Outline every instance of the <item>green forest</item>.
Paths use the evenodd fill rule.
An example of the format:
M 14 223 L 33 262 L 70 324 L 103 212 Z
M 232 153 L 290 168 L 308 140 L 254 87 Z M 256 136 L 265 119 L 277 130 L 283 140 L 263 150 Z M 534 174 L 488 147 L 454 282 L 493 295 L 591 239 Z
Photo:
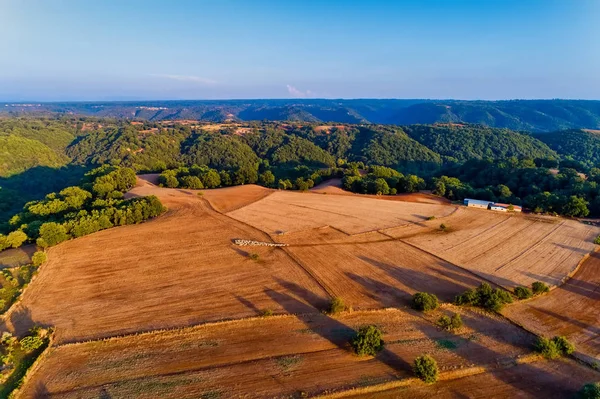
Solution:
M 207 188 L 254 183 L 274 188 L 306 190 L 325 179 L 333 177 L 343 178 L 343 188 L 354 192 L 386 195 L 427 189 L 453 200 L 471 197 L 522 205 L 536 212 L 561 214 L 567 216 L 600 216 L 600 136 L 593 131 L 571 130 L 536 134 L 460 123 L 399 126 L 394 125 L 258 122 L 221 124 L 135 121 L 101 118 L 61 116 L 57 117 L 16 117 L 0 119 L 0 143 L 4 144 L 0 153 L 0 218 L 5 234 L 16 228 L 26 232 L 28 240 L 37 240 L 39 231 L 26 226 L 40 222 L 60 223 L 68 236 L 78 236 L 79 232 L 103 228 L 99 226 L 122 224 L 118 210 L 134 206 L 135 201 L 125 201 L 117 195 L 94 190 L 90 180 L 103 164 L 113 175 L 119 170 L 129 170 L 133 173 L 161 173 L 161 183 L 168 187 Z M 58 208 L 47 214 L 34 213 L 37 208 L 52 207 L 74 200 L 66 187 L 79 187 L 90 195 L 77 192 L 75 198 L 84 198 L 81 206 L 86 218 L 95 220 L 92 227 L 84 227 L 83 217 L 78 223 L 72 216 L 74 208 Z M 112 191 L 123 193 L 123 185 Z

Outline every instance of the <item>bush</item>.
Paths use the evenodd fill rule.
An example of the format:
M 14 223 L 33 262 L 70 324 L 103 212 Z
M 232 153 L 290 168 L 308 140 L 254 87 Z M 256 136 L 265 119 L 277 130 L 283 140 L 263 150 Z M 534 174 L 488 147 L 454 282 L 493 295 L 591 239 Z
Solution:
M 465 305 L 476 306 L 478 303 L 478 296 L 476 291 L 472 289 L 470 289 L 461 294 L 456 296 L 454 302 L 457 305 Z
M 460 314 L 456 313 L 451 318 L 451 326 L 453 330 L 461 328 L 463 326 L 463 322 L 461 317 Z
M 338 297 L 334 297 L 331 301 L 328 308 L 327 313 L 334 315 L 346 310 L 346 307 L 342 299 Z
M 438 299 L 435 295 L 423 292 L 419 292 L 414 294 L 412 300 L 412 307 L 417 310 L 424 311 L 428 311 L 436 309 L 439 305 Z
M 441 224 L 440 225 L 440 230 L 445 231 L 447 228 L 447 226 L 443 223 Z
M 444 315 L 437 320 L 436 325 L 441 328 L 447 331 L 452 331 L 461 327 L 462 327 L 463 323 L 461 318 L 459 314 L 455 314 L 451 317 Z
M 249 258 L 255 261 L 258 261 L 259 259 L 259 255 L 255 253 L 251 253 L 250 255 L 249 253 Z
M 504 304 L 512 303 L 512 296 L 508 292 L 498 288 L 494 289 L 487 283 L 483 283 L 475 290 L 469 290 L 460 295 L 455 298 L 455 304 L 460 305 L 465 305 L 478 306 L 493 311 L 500 311 Z
M 264 317 L 268 317 L 273 315 L 274 313 L 272 309 L 263 309 L 261 312 L 261 316 Z
M 587 383 L 579 392 L 579 393 L 578 397 L 582 399 L 600 399 L 600 383 Z
M 32 264 L 37 267 L 38 267 L 44 263 L 47 259 L 47 256 L 45 252 L 41 251 L 38 251 L 34 253 L 32 257 Z
M 28 336 L 21 339 L 20 344 L 22 349 L 27 352 L 30 352 L 42 346 L 44 342 L 42 338 L 38 336 Z
M 549 292 L 549 288 L 545 283 L 537 281 L 537 282 L 532 283 L 532 291 L 534 295 L 538 295 Z
M 559 351 L 564 355 L 569 355 L 573 353 L 575 349 L 575 346 L 564 337 L 562 336 L 555 336 L 552 340 L 556 345 Z
M 437 381 L 439 375 L 439 371 L 437 363 L 434 358 L 428 355 L 424 355 L 415 359 L 413 367 L 413 370 L 416 376 L 422 380 L 427 383 L 433 383 Z
M 356 354 L 360 356 L 367 355 L 373 356 L 383 349 L 384 343 L 382 339 L 382 331 L 374 325 L 368 325 L 370 326 L 361 327 L 351 343 Z
M 425 220 L 432 221 L 430 220 L 434 220 L 437 218 L 434 216 L 430 216 Z
M 515 296 L 520 300 L 522 300 L 530 298 L 533 296 L 532 290 L 527 287 L 515 287 L 514 292 Z
M 594 239 L 594 243 L 598 245 L 600 245 L 600 235 L 598 236 Z
M 555 342 L 551 340 L 541 337 L 540 336 L 535 344 L 535 351 L 539 353 L 543 356 L 548 359 L 555 359 L 561 356 L 561 352 Z

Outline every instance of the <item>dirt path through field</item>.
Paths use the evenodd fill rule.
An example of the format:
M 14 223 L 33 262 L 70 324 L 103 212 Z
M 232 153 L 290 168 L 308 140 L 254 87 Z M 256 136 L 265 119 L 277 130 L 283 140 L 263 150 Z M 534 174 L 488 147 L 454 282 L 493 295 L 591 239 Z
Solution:
M 266 309 L 283 313 L 284 308 L 265 293 L 266 288 L 280 293 L 287 289 L 282 282 L 300 287 L 311 295 L 294 301 L 318 308 L 324 307 L 330 298 L 323 289 L 279 248 L 258 247 L 245 250 L 232 244 L 238 238 L 269 242 L 269 236 L 252 227 L 214 211 L 205 199 L 192 190 L 162 189 L 144 179 L 141 183 L 130 192 L 129 196 L 157 195 L 169 209 L 165 215 L 142 224 L 118 227 L 66 242 L 50 249 L 48 253 L 49 260 L 22 296 L 22 301 L 4 316 L 6 326 L 10 331 L 24 332 L 34 324 L 56 326 L 57 342 L 66 342 L 201 323 L 209 321 L 254 316 Z M 250 251 L 258 255 L 257 261 L 249 257 Z

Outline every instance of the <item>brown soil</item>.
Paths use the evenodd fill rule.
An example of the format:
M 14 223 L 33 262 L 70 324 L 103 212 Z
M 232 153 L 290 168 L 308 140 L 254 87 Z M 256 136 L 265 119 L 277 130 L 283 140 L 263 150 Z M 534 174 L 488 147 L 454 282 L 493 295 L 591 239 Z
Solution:
M 405 239 L 412 244 L 508 288 L 518 285 L 528 285 L 544 276 L 550 285 L 558 284 L 575 269 L 582 257 L 595 249 L 593 240 L 600 232 L 598 227 L 584 224 L 574 220 L 547 217 L 523 215 L 510 215 L 484 210 L 462 208 L 436 225 L 443 223 L 447 226 L 447 231 L 443 232 L 438 229 L 425 234 L 413 234 L 409 237 L 400 229 L 387 230 L 386 234 Z M 431 224 L 437 221 L 427 222 Z
M 589 382 L 598 380 L 600 375 L 596 372 L 571 360 L 562 359 L 550 362 L 542 361 L 531 364 L 522 364 L 508 368 L 447 381 L 440 381 L 432 385 L 420 384 L 377 393 L 351 395 L 347 398 L 362 399 L 426 399 L 430 398 L 443 399 L 461 399 L 466 398 L 477 399 L 500 398 L 519 398 L 528 399 L 551 398 L 574 398 L 583 385 Z
M 232 239 L 241 238 L 269 242 L 269 237 L 253 228 L 213 211 L 206 201 L 194 192 L 183 190 L 162 189 L 145 182 L 133 190 L 130 195 L 157 195 L 169 209 L 166 215 L 142 224 L 115 228 L 63 243 L 49 250 L 49 260 L 24 293 L 22 302 L 3 318 L 9 329 L 22 333 L 34 324 L 56 326 L 57 342 L 87 339 L 161 328 L 194 324 L 214 320 L 254 316 L 266 307 L 280 313 L 285 306 L 276 302 L 264 291 L 285 292 L 287 284 L 302 288 L 310 296 L 294 299 L 295 302 L 321 307 L 327 302 L 327 295 L 311 277 L 280 249 L 263 247 L 242 249 L 232 244 Z M 259 254 L 258 262 L 249 258 L 249 252 Z
M 590 362 L 600 362 L 600 254 L 594 253 L 585 261 L 575 275 L 565 284 L 547 294 L 525 302 L 517 303 L 506 308 L 503 312 L 506 316 L 538 334 L 550 337 L 558 335 L 565 336 L 576 345 L 577 355 Z M 549 282 L 544 275 L 538 277 L 539 281 Z
M 455 211 L 456 207 L 444 205 L 438 205 L 399 201 L 391 201 L 359 195 L 324 195 L 320 194 L 279 191 L 250 205 L 227 214 L 238 220 L 242 221 L 270 234 L 276 234 L 294 232 L 327 226 L 338 229 L 348 234 L 355 234 L 425 221 L 429 216 L 444 217 Z
M 327 194 L 358 196 L 367 198 L 382 199 L 382 200 L 411 202 L 435 204 L 445 204 L 450 205 L 452 202 L 444 198 L 432 195 L 428 192 L 410 193 L 403 193 L 395 195 L 382 195 L 382 196 L 362 194 L 358 194 L 343 190 L 341 184 L 341 178 L 332 178 L 334 179 L 329 179 L 313 187 L 311 191 L 316 193 Z
M 27 384 L 26 398 L 41 386 L 53 397 L 68 398 L 96 398 L 103 393 L 112 397 L 135 397 L 196 398 L 219 392 L 220 397 L 235 397 L 247 395 L 258 398 L 286 397 L 303 392 L 314 394 L 412 377 L 411 365 L 415 357 L 423 353 L 432 353 L 445 371 L 481 365 L 509 364 L 529 352 L 533 337 L 499 318 L 450 307 L 427 315 L 410 311 L 392 310 L 347 313 L 334 318 L 315 313 L 301 317 L 287 316 L 229 322 L 170 332 L 161 332 L 104 341 L 98 341 L 57 347 L 49 355 Z M 348 343 L 349 339 L 359 327 L 366 324 L 377 324 L 383 329 L 386 348 L 376 357 L 358 357 L 352 354 Z M 461 312 L 467 326 L 454 334 L 437 329 L 432 323 L 441 313 Z M 293 300 L 288 293 L 269 292 L 275 300 L 289 307 Z

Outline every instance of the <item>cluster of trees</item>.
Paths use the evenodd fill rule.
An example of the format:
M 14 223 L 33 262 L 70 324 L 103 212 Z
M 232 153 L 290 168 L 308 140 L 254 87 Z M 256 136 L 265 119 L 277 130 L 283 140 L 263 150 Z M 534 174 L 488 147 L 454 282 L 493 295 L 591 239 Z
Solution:
M 8 225 L 9 233 L 5 236 L 0 236 L 0 241 L 3 247 L 17 247 L 28 241 L 34 241 L 43 248 L 53 246 L 70 238 L 79 237 L 101 230 L 122 225 L 139 223 L 162 213 L 164 208 L 158 199 L 153 196 L 123 200 L 123 194 L 135 185 L 136 178 L 133 170 L 127 168 L 103 166 L 87 173 L 80 186 L 67 187 L 57 193 L 49 193 L 44 199 L 27 203 L 21 212 L 10 218 Z
M 0 153 L 0 217 L 12 212 L 25 192 L 36 192 L 38 198 L 50 191 L 58 191 L 73 184 L 74 173 L 70 181 L 48 178 L 48 173 L 29 176 L 12 185 L 1 177 L 46 166 L 84 165 L 88 167 L 103 164 L 127 167 L 137 172 L 159 172 L 177 170 L 169 179 L 169 186 L 190 187 L 199 187 L 197 177 L 204 187 L 213 187 L 202 181 L 203 172 L 190 172 L 189 177 L 180 169 L 203 165 L 218 172 L 221 186 L 250 183 L 257 183 L 270 187 L 305 190 L 321 180 L 320 171 L 345 167 L 347 171 L 343 187 L 354 192 L 390 194 L 424 189 L 426 181 L 436 194 L 455 200 L 469 197 L 523 205 L 535 211 L 570 216 L 600 215 L 600 169 L 594 167 L 600 158 L 600 138 L 589 132 L 577 130 L 533 136 L 508 130 L 461 124 L 397 126 L 383 125 L 330 125 L 258 122 L 243 125 L 227 125 L 217 130 L 180 124 L 133 123 L 123 120 L 91 120 L 71 118 L 25 119 L 0 120 L 0 140 L 5 140 L 8 157 L 5 163 Z M 373 165 L 365 176 L 360 174 L 358 163 Z M 559 166 L 559 173 L 550 172 Z
M 506 160 L 470 160 L 461 165 L 445 170 L 444 175 L 432 178 L 430 185 L 434 193 L 453 200 L 459 200 L 467 197 L 522 205 L 538 213 L 549 213 L 573 217 L 600 216 L 600 168 L 587 169 L 584 174 L 569 166 L 576 166 L 567 160 L 559 163 L 553 160 L 538 160 L 510 158 Z
M 539 336 L 535 344 L 535 350 L 543 356 L 548 359 L 555 359 L 561 356 L 566 356 L 572 354 L 575 350 L 575 346 L 564 337 L 562 336 L 556 336 L 551 339 L 540 337 Z
M 361 163 L 352 165 L 345 171 L 345 175 L 342 181 L 343 188 L 349 191 L 366 194 L 390 195 L 394 195 L 400 192 L 405 193 L 417 192 L 426 188 L 426 183 L 424 179 L 413 174 L 404 175 L 396 170 L 388 167 L 380 166 L 369 166 L 367 174 L 362 175 L 359 167 Z M 362 165 L 363 170 L 365 165 Z
M 491 311 L 500 311 L 505 304 L 508 304 L 514 302 L 510 293 L 499 288 L 494 289 L 487 283 L 482 283 L 477 289 L 470 289 L 459 295 L 455 299 L 455 304 L 460 305 L 478 306 Z

